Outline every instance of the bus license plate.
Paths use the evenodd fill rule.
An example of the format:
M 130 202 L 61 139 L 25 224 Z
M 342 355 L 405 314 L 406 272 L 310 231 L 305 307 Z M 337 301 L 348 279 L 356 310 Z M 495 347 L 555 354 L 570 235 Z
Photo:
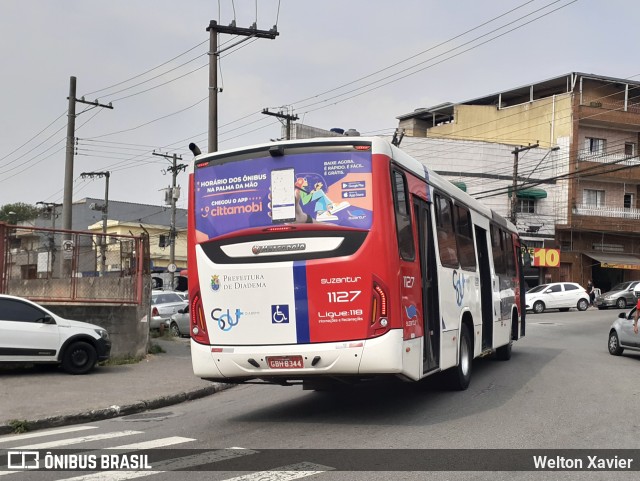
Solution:
M 276 357 L 267 357 L 266 359 L 269 367 L 273 369 L 294 369 L 303 368 L 303 361 L 302 356 L 278 356 Z

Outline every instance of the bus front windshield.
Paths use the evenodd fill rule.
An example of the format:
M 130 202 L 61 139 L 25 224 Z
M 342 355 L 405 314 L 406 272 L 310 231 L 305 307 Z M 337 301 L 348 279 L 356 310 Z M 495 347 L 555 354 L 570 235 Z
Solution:
M 196 228 L 200 242 L 246 228 L 265 227 L 290 223 L 321 223 L 368 230 L 372 224 L 372 168 L 370 151 L 361 151 L 345 147 L 344 151 L 308 151 L 273 157 L 267 152 L 258 152 L 253 156 L 226 157 L 195 168 L 194 178 Z

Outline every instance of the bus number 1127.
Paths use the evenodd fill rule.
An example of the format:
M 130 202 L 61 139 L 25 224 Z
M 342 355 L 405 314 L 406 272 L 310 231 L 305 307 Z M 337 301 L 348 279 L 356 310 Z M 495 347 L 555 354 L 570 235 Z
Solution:
M 351 302 L 355 300 L 361 293 L 361 291 L 348 291 L 328 292 L 329 302 L 332 303 L 336 303 Z

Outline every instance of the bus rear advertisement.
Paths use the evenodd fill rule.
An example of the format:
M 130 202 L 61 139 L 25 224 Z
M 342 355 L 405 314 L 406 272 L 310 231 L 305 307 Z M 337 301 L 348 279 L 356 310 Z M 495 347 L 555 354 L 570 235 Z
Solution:
M 512 341 L 524 334 L 518 238 L 513 226 L 383 139 L 355 137 L 282 142 L 197 156 L 190 174 L 188 233 L 188 263 L 193 367 L 196 375 L 213 381 L 242 382 L 258 379 L 281 384 L 300 382 L 307 388 L 390 375 L 413 381 L 446 369 L 453 388 L 465 389 L 470 379 L 472 358 L 491 352 L 508 359 Z

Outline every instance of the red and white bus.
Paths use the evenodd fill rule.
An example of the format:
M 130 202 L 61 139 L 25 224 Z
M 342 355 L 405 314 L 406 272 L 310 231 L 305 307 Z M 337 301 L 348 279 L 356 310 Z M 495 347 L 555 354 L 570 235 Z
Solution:
M 470 382 L 473 358 L 493 353 L 505 360 L 511 357 L 512 342 L 525 334 L 525 314 L 520 243 L 515 226 L 382 138 L 339 137 L 273 143 L 196 156 L 190 176 L 188 220 L 188 265 L 191 323 L 191 348 L 194 373 L 203 379 L 226 382 L 264 381 L 281 384 L 303 383 L 304 388 L 317 389 L 335 382 L 353 382 L 380 376 L 395 376 L 412 382 L 441 371 L 454 389 L 465 389 Z

